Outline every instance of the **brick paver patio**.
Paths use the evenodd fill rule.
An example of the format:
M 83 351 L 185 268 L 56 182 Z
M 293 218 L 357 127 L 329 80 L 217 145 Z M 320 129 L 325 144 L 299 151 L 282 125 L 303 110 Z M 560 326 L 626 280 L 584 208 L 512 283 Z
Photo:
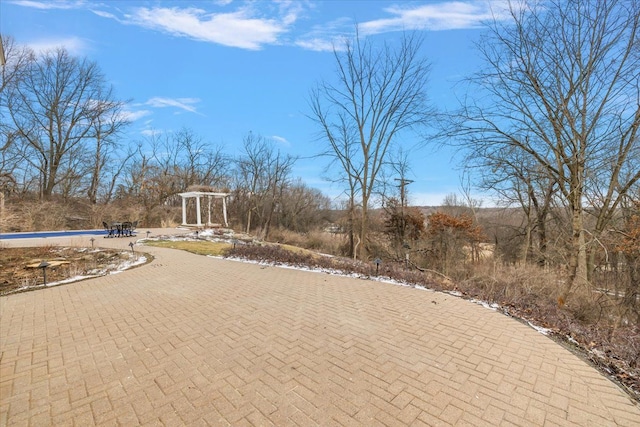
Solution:
M 445 294 L 365 280 L 204 257 L 170 249 L 145 248 L 156 257 L 153 263 L 115 275 L 0 298 L 0 425 L 13 426 L 159 425 L 394 426 L 406 425 L 533 426 L 551 425 L 612 426 L 640 426 L 640 409 L 620 388 L 561 346 L 527 326 L 482 306 Z M 98 243 L 127 249 L 128 239 L 107 239 Z M 13 241 L 3 245 L 33 244 Z

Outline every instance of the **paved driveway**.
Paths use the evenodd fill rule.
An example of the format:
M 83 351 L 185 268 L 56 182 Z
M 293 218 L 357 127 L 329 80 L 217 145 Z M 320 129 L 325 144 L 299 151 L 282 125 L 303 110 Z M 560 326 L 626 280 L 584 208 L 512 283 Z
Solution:
M 128 425 L 298 425 L 302 426 L 401 425 L 539 426 L 543 425 L 640 426 L 640 409 L 622 390 L 573 354 L 527 326 L 481 306 L 444 294 L 358 279 L 204 257 L 167 249 L 145 248 L 156 257 L 152 263 L 116 275 L 0 298 L 0 425 Z M 103 244 L 128 249 L 129 239 L 105 239 Z M 74 244 L 88 244 L 77 237 Z

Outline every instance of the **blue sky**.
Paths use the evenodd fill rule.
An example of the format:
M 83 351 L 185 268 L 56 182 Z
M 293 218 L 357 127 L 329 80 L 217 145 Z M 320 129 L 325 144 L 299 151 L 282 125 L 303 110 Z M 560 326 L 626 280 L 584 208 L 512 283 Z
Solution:
M 97 62 L 119 98 L 132 100 L 126 108 L 132 123 L 123 139 L 132 143 L 155 131 L 172 132 L 186 126 L 212 144 L 223 146 L 225 153 L 236 155 L 248 131 L 273 139 L 282 152 L 301 157 L 292 174 L 335 198 L 341 190 L 322 179 L 325 160 L 310 157 L 320 152 L 316 126 L 308 117 L 308 94 L 316 81 L 333 79 L 335 65 L 331 45 L 352 34 L 357 21 L 362 33 L 381 41 L 398 37 L 402 30 L 417 30 L 424 34 L 423 54 L 433 63 L 428 93 L 435 108 L 455 107 L 455 84 L 480 66 L 472 43 L 481 35 L 481 21 L 490 18 L 500 1 L 349 1 L 277 0 L 241 1 L 237 0 L 181 1 L 75 1 L 0 0 L 0 32 L 38 51 L 63 46 L 73 54 L 87 57 Z M 408 188 L 411 204 L 438 205 L 447 194 L 460 190 L 460 172 L 457 160 L 448 149 L 433 150 L 429 147 L 411 152 L 412 168 L 409 178 L 414 181 Z M 406 141 L 411 146 L 418 141 Z

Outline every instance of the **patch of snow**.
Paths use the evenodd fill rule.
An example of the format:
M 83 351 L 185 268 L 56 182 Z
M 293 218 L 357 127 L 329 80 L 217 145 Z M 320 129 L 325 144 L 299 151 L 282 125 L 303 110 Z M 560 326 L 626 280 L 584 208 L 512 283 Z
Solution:
M 500 307 L 495 304 L 490 304 L 485 301 L 473 299 L 470 299 L 469 301 L 483 306 L 483 307 L 494 311 L 498 308 Z
M 105 268 L 100 270 L 96 269 L 92 270 L 89 275 L 81 275 L 72 277 L 64 280 L 47 283 L 47 287 L 70 283 L 91 278 L 99 277 L 111 274 L 117 274 L 135 266 L 141 265 L 147 263 L 147 258 L 144 256 L 139 256 L 134 260 L 129 260 L 120 264 L 112 264 Z
M 284 268 L 317 273 L 342 276 L 361 279 L 367 279 L 403 286 L 413 286 L 410 284 L 394 280 L 384 276 L 374 276 L 356 273 L 349 273 L 342 270 L 316 267 L 312 267 L 301 265 L 295 265 L 283 263 L 267 261 L 260 261 L 237 257 L 225 257 L 209 255 L 209 257 L 246 263 Z
M 120 264 L 118 270 L 122 271 L 133 267 L 136 266 L 144 264 L 147 262 L 147 258 L 144 256 L 137 256 L 135 260 L 130 260 L 124 263 Z
M 544 335 L 549 335 L 551 332 L 551 330 L 538 326 L 534 324 L 529 321 L 527 321 L 528 325 L 532 328 Z

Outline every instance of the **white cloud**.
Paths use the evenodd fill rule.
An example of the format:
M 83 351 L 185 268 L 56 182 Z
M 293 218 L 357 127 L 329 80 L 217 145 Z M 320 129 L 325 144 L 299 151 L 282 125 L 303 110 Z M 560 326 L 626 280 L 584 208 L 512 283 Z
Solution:
M 154 129 L 145 129 L 140 132 L 143 136 L 151 137 L 162 134 L 162 131 L 161 131 Z
M 462 0 L 454 1 L 429 2 L 425 4 L 416 4 L 416 2 L 408 2 L 402 6 L 393 6 L 387 7 L 382 10 L 386 16 L 372 20 L 358 23 L 358 28 L 362 36 L 409 30 L 426 31 L 459 30 L 480 28 L 483 22 L 492 19 L 504 19 L 507 6 L 506 0 Z M 332 51 L 334 47 L 341 48 L 343 44 L 341 42 L 343 37 L 353 37 L 355 21 L 347 18 L 340 18 L 316 27 L 295 41 L 295 45 L 308 50 L 321 51 Z
M 160 31 L 164 31 L 173 35 L 192 38 L 197 40 L 246 49 L 257 50 L 268 44 L 273 44 L 277 42 L 280 35 L 288 31 L 288 27 L 295 22 L 297 15 L 294 8 L 280 9 L 281 17 L 273 18 L 258 17 L 256 12 L 246 6 L 230 13 L 210 13 L 200 8 L 177 8 L 155 7 L 153 8 L 138 8 L 131 14 L 125 16 L 125 22 Z
M 148 116 L 152 114 L 152 112 L 148 110 L 138 110 L 136 111 L 124 111 L 123 110 L 122 115 L 125 120 L 133 122 L 142 118 Z
M 201 99 L 193 98 L 178 98 L 154 97 L 150 99 L 144 104 L 157 108 L 174 107 L 186 111 L 194 113 L 198 113 L 195 104 L 199 103 Z
M 433 3 L 407 7 L 394 6 L 383 9 L 393 17 L 379 19 L 365 22 L 359 25 L 360 30 L 365 34 L 377 34 L 386 32 L 408 30 L 426 30 L 435 31 L 479 28 L 484 21 L 497 17 L 494 10 L 502 10 L 497 1 L 492 4 L 488 1 L 447 1 L 449 2 Z
M 350 38 L 353 34 L 354 24 L 353 20 L 345 18 L 339 18 L 319 26 L 315 26 L 308 32 L 297 40 L 295 43 L 298 46 L 308 50 L 319 51 L 333 51 L 335 46 L 336 49 L 341 49 L 343 45 L 342 41 L 346 37 Z
M 305 6 L 303 2 L 299 0 L 275 0 L 274 2 L 278 7 L 278 15 L 280 15 L 283 23 L 288 26 L 294 24 L 298 19 L 300 15 L 304 13 Z
M 286 138 L 280 136 L 274 135 L 275 136 L 271 136 L 271 139 L 283 146 L 290 147 L 291 144 L 290 143 Z
M 112 14 L 112 13 L 100 10 L 92 10 L 93 13 L 99 16 L 106 18 L 113 19 L 117 19 L 116 15 Z
M 26 44 L 37 53 L 45 53 L 43 52 L 54 50 L 63 46 L 71 55 L 79 56 L 85 53 L 88 49 L 88 45 L 83 39 L 76 37 L 69 37 L 67 38 L 57 38 L 45 39 L 27 42 Z
M 308 38 L 303 40 L 302 39 L 295 42 L 296 45 L 304 49 L 313 51 L 324 52 L 332 52 L 336 47 L 336 49 L 343 45 L 336 43 L 334 39 L 312 38 Z
M 14 0 L 9 3 L 11 3 L 20 6 L 33 8 L 38 9 L 46 10 L 53 9 L 69 9 L 76 8 L 83 5 L 84 1 L 73 1 L 61 0 L 47 1 L 25 0 Z

